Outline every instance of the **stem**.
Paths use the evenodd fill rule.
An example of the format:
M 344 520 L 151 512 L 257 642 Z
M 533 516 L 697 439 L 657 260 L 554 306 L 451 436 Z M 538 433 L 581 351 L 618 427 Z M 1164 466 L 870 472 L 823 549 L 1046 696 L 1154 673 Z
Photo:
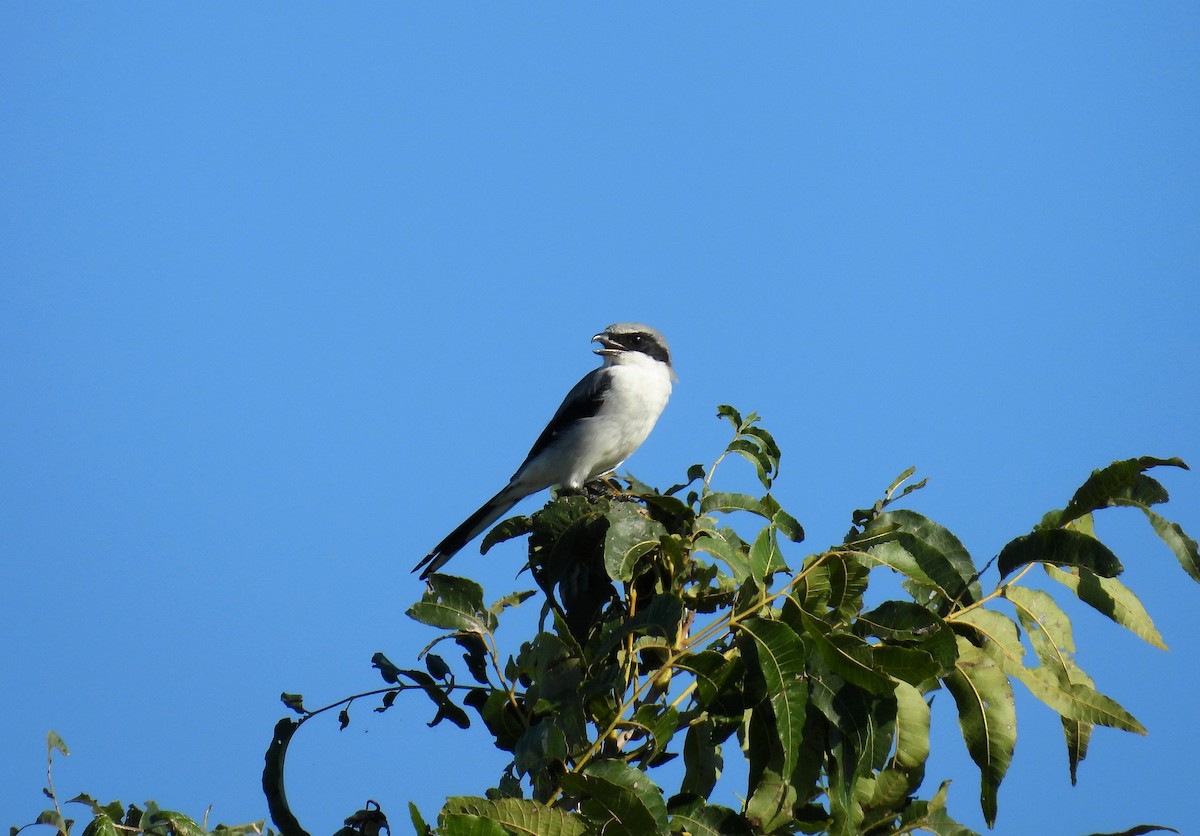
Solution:
M 504 675 L 499 665 L 499 651 L 493 635 L 489 632 L 485 634 L 488 647 L 488 654 L 492 662 L 492 667 L 505 690 L 509 703 L 520 718 L 524 727 L 529 729 L 529 717 L 521 708 L 516 698 L 515 687 Z
M 1026 565 L 1008 581 L 1000 584 L 989 594 L 977 601 L 945 616 L 943 620 L 948 621 L 958 620 L 962 615 L 975 609 L 990 601 L 1003 596 L 1007 587 L 1015 584 L 1034 567 L 1034 563 Z

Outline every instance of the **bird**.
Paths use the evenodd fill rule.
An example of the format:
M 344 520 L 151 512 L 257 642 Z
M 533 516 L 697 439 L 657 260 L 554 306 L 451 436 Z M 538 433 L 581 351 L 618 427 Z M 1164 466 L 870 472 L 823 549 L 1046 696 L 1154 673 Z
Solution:
M 602 358 L 602 365 L 589 372 L 571 389 L 507 484 L 444 538 L 412 569 L 425 581 L 473 539 L 525 497 L 555 485 L 568 492 L 579 492 L 585 484 L 615 470 L 645 441 L 668 402 L 675 376 L 667 341 L 657 330 L 641 323 L 623 322 L 610 325 L 591 339 L 601 346 L 593 351 Z

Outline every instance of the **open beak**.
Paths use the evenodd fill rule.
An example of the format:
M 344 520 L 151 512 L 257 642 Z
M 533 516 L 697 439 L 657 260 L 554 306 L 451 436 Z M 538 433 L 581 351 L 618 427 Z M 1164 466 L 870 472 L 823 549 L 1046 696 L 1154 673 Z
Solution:
M 605 333 L 601 333 L 593 336 L 592 341 L 600 343 L 602 347 L 593 351 L 598 355 L 613 355 L 624 349 L 621 344 L 613 340 L 611 336 Z

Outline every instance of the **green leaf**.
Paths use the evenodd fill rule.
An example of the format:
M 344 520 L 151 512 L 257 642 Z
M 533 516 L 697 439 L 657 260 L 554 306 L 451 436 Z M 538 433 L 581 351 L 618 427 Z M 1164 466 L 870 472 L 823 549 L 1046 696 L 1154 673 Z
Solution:
M 1114 577 L 1124 571 L 1120 561 L 1110 549 L 1099 541 L 1081 532 L 1067 529 L 1039 529 L 1029 534 L 1015 538 L 1002 548 L 997 561 L 1002 579 L 1020 567 L 1035 562 L 1048 563 L 1060 566 L 1084 567 L 1103 577 Z
M 553 765 L 567 761 L 568 753 L 566 739 L 562 731 L 555 723 L 553 717 L 544 717 L 522 734 L 513 751 L 515 769 L 519 775 L 530 775 L 545 771 Z
M 47 751 L 48 757 L 52 757 L 55 749 L 65 756 L 69 756 L 69 751 L 63 739 L 55 732 L 51 730 L 47 734 L 46 739 Z
M 1095 470 L 1078 490 L 1064 509 L 1048 513 L 1039 525 L 1039 529 L 1057 528 L 1071 521 L 1101 508 L 1118 504 L 1137 505 L 1143 507 L 1168 501 L 1167 491 L 1156 481 L 1142 472 L 1156 466 L 1171 466 L 1187 469 L 1187 465 L 1179 458 L 1163 459 L 1152 457 L 1140 458 L 1116 461 L 1102 469 Z
M 710 796 L 723 768 L 723 757 L 720 744 L 714 740 L 713 722 L 708 717 L 689 727 L 684 740 L 683 754 L 685 769 L 685 773 L 680 785 L 680 792 L 706 798 Z
M 489 818 L 473 815 L 448 813 L 439 816 L 438 836 L 511 836 L 511 832 L 507 830 L 498 822 Z
M 118 830 L 117 824 L 113 819 L 106 815 L 98 815 L 84 829 L 82 836 L 122 836 L 124 831 Z
M 944 781 L 930 801 L 914 800 L 905 810 L 901 819 L 901 825 L 905 827 L 907 832 L 926 830 L 938 836 L 980 836 L 977 832 L 969 829 L 950 818 L 946 811 L 946 798 L 950 781 Z
M 1046 563 L 1043 567 L 1049 576 L 1074 592 L 1079 599 L 1141 638 L 1148 643 L 1163 650 L 1168 649 L 1141 602 L 1134 593 L 1117 579 L 1102 577 L 1086 568 L 1080 567 L 1063 570 Z
M 981 809 L 989 828 L 994 826 L 998 810 L 997 795 L 999 786 L 1010 764 L 1016 741 L 1016 719 L 1014 698 L 1009 679 L 995 662 L 964 638 L 958 636 L 959 656 L 955 669 L 943 679 L 958 707 L 960 725 L 968 751 L 981 773 Z
M 1169 521 L 1147 508 L 1141 507 L 1156 533 L 1168 546 L 1176 556 L 1183 568 L 1193 580 L 1200 582 L 1200 547 L 1197 542 L 1189 537 L 1178 524 Z
M 400 668 L 393 663 L 381 652 L 376 652 L 372 657 L 372 666 L 380 671 L 382 677 L 387 684 L 398 684 L 400 675 L 404 672 Z
M 975 609 L 955 615 L 955 623 L 969 625 L 981 636 L 989 640 L 1004 657 L 1019 666 L 1025 654 L 1025 648 L 1021 641 L 1019 627 L 1010 617 L 999 612 L 978 607 Z
M 1147 732 L 1138 721 L 1115 701 L 1097 692 L 1089 681 L 1082 680 L 1072 657 L 1075 649 L 1069 618 L 1046 592 L 1009 585 L 1004 594 L 1015 606 L 1041 664 L 1033 670 L 1016 666 L 1005 668 L 1009 674 L 1017 677 L 1040 699 L 1064 717 L 1142 734 Z
M 284 692 L 281 695 L 281 701 L 290 709 L 299 714 L 304 714 L 308 713 L 303 704 L 303 695 Z
M 730 421 L 736 432 L 741 430 L 744 424 L 741 414 L 737 409 L 730 405 L 722 404 L 717 407 L 717 416 Z
M 69 833 L 73 822 L 64 818 L 57 810 L 43 810 L 38 816 L 35 821 L 36 824 L 50 825 L 56 829 L 58 833 L 64 836 Z
M 739 437 L 730 442 L 726 451 L 737 453 L 753 465 L 760 483 L 767 489 L 771 488 L 773 479 L 772 475 L 776 468 L 777 462 L 758 440 L 753 440 L 743 437 Z
M 756 645 L 759 664 L 768 689 L 768 698 L 775 716 L 776 731 L 784 753 L 782 774 L 789 777 L 795 768 L 800 747 L 808 697 L 808 687 L 805 675 L 807 650 L 803 638 L 783 622 L 751 617 L 740 623 L 740 629 L 752 637 Z
M 639 506 L 631 502 L 621 502 L 613 505 L 605 515 L 609 522 L 604 541 L 604 561 L 607 574 L 614 581 L 628 582 L 633 579 L 635 565 L 641 557 L 658 547 L 660 538 L 666 536 L 666 529 L 662 524 L 647 517 Z
M 863 550 L 881 563 L 902 573 L 921 586 L 936 591 L 945 602 L 973 603 L 982 596 L 977 578 L 978 572 L 967 550 L 954 534 L 939 524 L 917 513 L 901 509 L 880 514 L 867 525 L 861 533 L 853 534 L 847 541 L 847 545 Z
M 518 515 L 506 519 L 498 523 L 488 531 L 481 542 L 480 553 L 485 554 L 493 547 L 499 543 L 522 536 L 531 532 L 533 527 L 533 522 L 528 516 Z
M 430 827 L 425 821 L 415 803 L 410 801 L 408 807 L 411 821 L 413 825 L 416 836 L 429 836 L 430 832 Z
M 536 590 L 524 590 L 510 593 L 497 600 L 489 607 L 489 611 L 498 617 L 505 609 L 518 606 L 536 594 Z
M 1100 834 L 1091 834 L 1091 836 L 1141 836 L 1144 834 L 1153 832 L 1164 831 L 1175 833 L 1180 833 L 1173 828 L 1164 826 L 1142 824 L 1118 833 Z
M 593 643 L 589 643 L 587 654 L 589 661 L 606 659 L 608 654 L 621 640 L 630 635 L 642 636 L 646 635 L 659 637 L 669 644 L 675 641 L 683 614 L 683 601 L 673 594 L 661 594 L 653 597 L 648 605 L 633 616 L 622 620 L 611 620 L 606 623 L 607 630 L 603 631 Z
M 753 576 L 747 546 L 731 528 L 722 528 L 702 530 L 697 537 L 694 544 L 695 551 L 709 553 L 729 566 L 737 583 L 742 584 Z
M 931 714 L 930 707 L 923 694 L 913 685 L 901 681 L 896 684 L 895 694 L 897 702 L 895 760 L 896 765 L 908 770 L 915 770 L 921 768 L 928 758 L 930 747 L 929 739 Z
M 752 496 L 745 494 L 713 491 L 705 494 L 701 499 L 700 514 L 717 513 L 728 513 L 736 511 L 746 511 L 768 519 L 772 518 L 771 513 L 765 508 L 760 500 Z
M 549 807 L 536 801 L 516 798 L 492 799 L 461 796 L 447 798 L 443 811 L 453 815 L 462 814 L 476 816 L 494 821 L 516 833 L 543 836 L 584 836 L 588 831 L 586 824 L 578 817 L 560 809 Z
M 953 634 L 945 622 L 929 609 L 911 602 L 899 601 L 888 601 L 871 611 L 860 615 L 855 621 L 853 627 L 855 634 L 861 636 L 874 636 L 884 641 L 886 646 L 891 645 L 922 651 L 932 660 L 935 670 L 927 676 L 933 676 L 950 669 L 957 657 L 956 643 Z M 884 649 L 876 647 L 876 662 L 883 667 L 888 668 L 879 652 Z M 907 677 L 899 677 L 915 684 L 920 683 Z M 889 669 L 894 676 L 899 674 Z
M 768 526 L 761 529 L 751 545 L 748 554 L 749 558 L 751 575 L 757 584 L 761 585 L 765 583 L 766 579 L 776 573 L 788 569 L 783 561 L 772 527 Z
M 607 836 L 651 836 L 655 834 L 666 836 L 669 827 L 665 802 L 660 791 L 644 772 L 620 761 L 604 760 L 589 764 L 581 773 L 569 773 L 563 776 L 562 783 L 565 790 L 585 798 L 580 807 L 582 814 Z
M 669 744 L 679 726 L 679 712 L 676 708 L 656 703 L 647 703 L 638 707 L 629 722 L 632 726 L 639 727 L 643 734 L 649 738 L 643 757 L 644 760 L 653 760 L 663 752 Z
M 483 589 L 479 584 L 469 579 L 435 573 L 428 578 L 428 587 L 419 602 L 412 605 L 406 612 L 410 617 L 424 624 L 442 629 L 479 633 L 489 633 L 495 629 L 497 622 L 496 615 L 486 608 L 483 601 Z
M 168 824 L 170 833 L 176 836 L 207 836 L 207 832 L 199 824 L 189 817 L 178 812 L 159 810 L 152 825 Z M 143 820 L 143 828 L 147 830 L 151 829 Z
M 807 636 L 811 638 L 817 650 L 831 670 L 843 679 L 873 693 L 891 692 L 894 687 L 893 681 L 884 673 L 876 668 L 871 647 L 865 641 L 851 634 L 834 632 L 830 626 L 802 611 L 801 615 Z
M 262 782 L 271 818 L 281 833 L 290 836 L 308 836 L 307 832 L 303 829 L 289 807 L 284 786 L 284 770 L 288 744 L 301 723 L 286 717 L 276 723 L 272 741 L 266 753 Z
M 743 663 L 739 655 L 728 658 L 718 652 L 709 650 L 698 653 L 685 654 L 675 663 L 675 667 L 690 672 L 696 679 L 696 700 L 699 707 L 707 710 L 714 701 L 731 685 L 740 692 L 738 688 L 743 671 Z
M 740 815 L 727 807 L 706 804 L 702 799 L 697 798 L 680 805 L 672 805 L 670 825 L 672 834 L 686 832 L 692 836 L 754 836 L 749 822 Z

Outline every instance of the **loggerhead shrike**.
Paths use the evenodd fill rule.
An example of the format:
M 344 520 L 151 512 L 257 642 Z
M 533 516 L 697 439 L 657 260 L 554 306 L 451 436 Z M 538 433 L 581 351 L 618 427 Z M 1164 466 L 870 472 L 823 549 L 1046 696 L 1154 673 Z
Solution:
M 507 485 L 448 535 L 414 568 L 423 580 L 438 570 L 469 542 L 526 496 L 556 484 L 573 492 L 598 477 L 615 469 L 644 442 L 668 401 L 674 377 L 667 341 L 657 330 L 638 323 L 616 323 L 591 339 L 602 346 L 594 352 L 603 358 L 603 364 L 583 377 L 569 392 Z

